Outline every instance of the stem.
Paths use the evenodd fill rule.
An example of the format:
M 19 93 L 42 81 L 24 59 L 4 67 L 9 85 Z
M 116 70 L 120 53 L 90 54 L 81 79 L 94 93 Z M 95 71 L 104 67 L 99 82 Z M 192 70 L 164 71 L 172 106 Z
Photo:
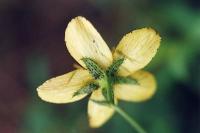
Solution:
M 135 127 L 135 131 L 136 129 L 138 133 L 147 133 L 138 123 L 125 112 L 119 107 L 115 105 L 112 105 L 112 106 L 115 110 L 117 112 L 130 124 L 134 129 Z

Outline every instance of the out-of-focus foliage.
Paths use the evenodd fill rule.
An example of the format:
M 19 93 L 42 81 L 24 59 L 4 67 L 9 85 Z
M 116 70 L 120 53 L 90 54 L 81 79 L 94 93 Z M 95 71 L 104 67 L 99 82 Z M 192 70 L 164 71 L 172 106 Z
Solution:
M 31 1 L 26 2 L 24 1 L 19 2 L 15 1 L 4 1 L 0 2 L 0 8 L 2 17 L 0 26 L 2 33 L 2 39 L 0 47 L 1 62 L 0 74 L 2 89 L 2 100 L 4 103 L 0 104 L 2 117 L 0 121 L 4 127 L 0 127 L 0 131 L 7 133 L 13 132 L 28 133 L 106 133 L 133 133 L 134 131 L 121 117 L 115 114 L 113 118 L 101 128 L 97 129 L 90 129 L 88 125 L 87 112 L 87 97 L 82 101 L 70 104 L 58 105 L 47 103 L 39 99 L 36 92 L 36 87 L 51 77 L 66 73 L 73 69 L 71 64 L 76 63 L 66 51 L 64 40 L 64 31 L 70 19 L 78 15 L 82 15 L 89 19 L 96 27 L 111 48 L 117 45 L 123 35 L 134 29 L 145 27 L 150 27 L 155 28 L 162 38 L 161 45 L 156 55 L 146 69 L 155 74 L 158 83 L 157 92 L 153 98 L 148 101 L 140 103 L 134 103 L 120 102 L 119 105 L 127 111 L 132 116 L 150 133 L 200 133 L 200 59 L 200 4 L 198 0 L 151 0 L 88 0 L 84 1 L 80 0 L 71 0 L 67 1 L 63 0 L 53 1 L 46 0 L 42 1 L 37 0 Z M 8 107 L 15 107 L 13 111 L 19 111 L 10 114 L 16 114 L 17 117 L 11 118 L 9 114 Z M 15 97 L 10 100 L 6 100 L 11 97 Z M 17 91 L 21 92 L 18 95 Z

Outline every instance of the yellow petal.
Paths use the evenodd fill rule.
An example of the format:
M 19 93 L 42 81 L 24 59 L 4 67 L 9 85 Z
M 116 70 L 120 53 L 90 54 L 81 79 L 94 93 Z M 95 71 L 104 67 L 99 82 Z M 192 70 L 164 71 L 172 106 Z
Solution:
M 114 109 L 110 107 L 96 103 L 93 101 L 91 100 L 104 101 L 105 101 L 105 98 L 103 97 L 101 89 L 97 89 L 99 90 L 94 91 L 91 96 L 88 104 L 88 109 L 89 123 L 90 127 L 95 128 L 97 128 L 101 126 L 113 115 L 114 111 Z
M 126 76 L 144 67 L 149 63 L 156 53 L 158 48 L 159 47 L 161 38 L 160 37 L 153 29 L 147 28 L 142 28 L 144 29 L 135 30 L 129 33 L 123 37 L 116 49 L 114 55 L 114 59 L 121 57 L 124 57 L 125 59 L 124 63 L 122 65 L 119 70 L 119 75 Z
M 138 71 L 135 73 L 130 75 L 131 77 L 136 79 L 138 81 L 139 85 L 127 84 L 117 84 L 113 87 L 115 88 L 114 93 L 117 98 L 123 100 L 128 101 L 132 101 L 136 102 L 143 101 L 152 97 L 152 96 L 155 92 L 156 88 L 156 82 L 154 76 L 148 72 L 144 71 Z
M 87 94 L 78 95 L 73 97 L 73 94 L 82 87 L 88 82 L 92 80 L 92 78 L 87 70 L 79 69 L 68 73 L 61 76 L 56 77 L 49 80 L 48 80 L 40 86 L 37 89 L 37 90 L 39 97 L 45 101 L 53 103 L 68 103 L 76 101 L 81 99 L 85 97 L 86 95 Z
M 85 66 L 81 59 L 84 57 L 92 58 L 95 61 L 104 68 L 108 67 L 112 62 L 112 56 L 111 52 L 109 48 L 105 42 L 100 35 L 89 21 L 84 18 L 79 16 L 71 20 L 71 21 L 68 25 L 65 32 L 65 37 L 66 45 L 70 53 L 78 63 L 85 67 Z

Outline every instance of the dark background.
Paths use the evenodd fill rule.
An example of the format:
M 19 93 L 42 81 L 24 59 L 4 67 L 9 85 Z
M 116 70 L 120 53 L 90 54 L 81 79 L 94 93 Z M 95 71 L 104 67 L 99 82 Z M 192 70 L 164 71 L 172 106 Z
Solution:
M 200 132 L 200 50 L 200 2 L 196 0 L 119 0 L 36 0 L 0 0 L 0 132 L 3 133 L 123 133 L 131 133 L 135 131 L 117 114 L 102 127 L 98 129 L 91 129 L 88 127 L 87 112 L 87 104 L 88 98 L 78 102 L 70 104 L 59 105 L 47 103 L 39 99 L 36 92 L 36 88 L 47 79 L 66 73 L 74 69 L 71 65 L 75 62 L 67 51 L 64 41 L 64 31 L 69 21 L 76 16 L 80 15 L 84 16 L 91 21 L 111 48 L 117 44 L 123 35 L 134 29 L 145 27 L 151 27 L 155 29 L 160 33 L 162 40 L 158 53 L 146 69 L 155 74 L 158 84 L 158 89 L 156 94 L 151 100 L 140 103 L 134 103 L 120 102 L 119 105 L 123 108 L 132 116 L 150 133 L 196 133 Z

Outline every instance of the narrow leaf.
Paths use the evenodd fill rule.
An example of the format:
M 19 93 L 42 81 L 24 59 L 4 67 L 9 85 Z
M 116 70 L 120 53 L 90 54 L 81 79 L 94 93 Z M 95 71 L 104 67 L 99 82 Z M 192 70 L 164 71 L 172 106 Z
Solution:
M 102 91 L 102 93 L 106 100 L 110 103 L 114 104 L 114 93 L 112 88 L 110 87 L 106 87 L 108 88 L 103 88 Z
M 82 59 L 90 73 L 95 79 L 100 79 L 104 77 L 105 75 L 105 74 L 102 68 L 95 62 L 91 59 L 89 58 L 84 58 Z
M 109 68 L 108 67 L 107 74 L 110 75 L 114 75 L 118 70 L 121 65 L 124 61 L 124 58 L 120 58 L 120 59 L 115 60 Z
M 138 85 L 139 84 L 137 80 L 131 77 L 126 77 L 116 76 L 114 80 L 115 83 L 118 84 L 134 84 Z
M 99 86 L 98 85 L 94 83 L 91 83 L 83 87 L 77 91 L 73 94 L 73 97 L 81 94 L 88 94 L 99 88 Z

